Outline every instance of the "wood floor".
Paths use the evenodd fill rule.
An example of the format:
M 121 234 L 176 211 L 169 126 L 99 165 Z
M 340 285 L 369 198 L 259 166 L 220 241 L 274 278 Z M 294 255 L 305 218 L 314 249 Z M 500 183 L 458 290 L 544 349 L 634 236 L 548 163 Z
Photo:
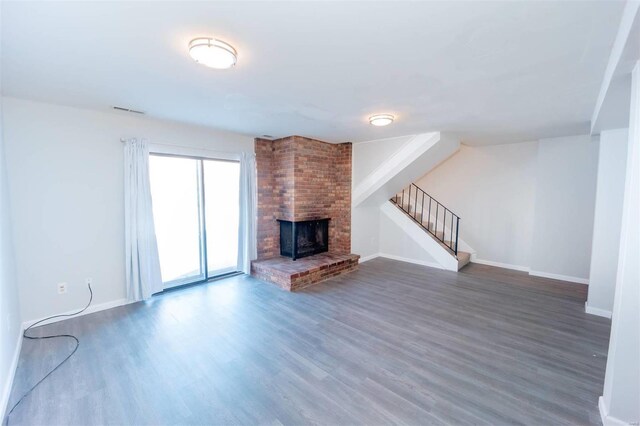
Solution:
M 292 294 L 244 275 L 157 296 L 150 302 L 126 306 L 39 328 L 38 333 L 72 332 L 82 341 L 76 355 L 29 396 L 12 414 L 9 425 L 28 424 L 157 424 L 492 424 L 556 425 L 561 424 L 600 424 L 596 399 L 602 394 L 610 321 L 584 313 L 585 287 L 474 264 L 456 273 L 378 258 L 362 264 L 360 270 Z M 25 340 L 10 403 L 66 353 L 71 343 Z

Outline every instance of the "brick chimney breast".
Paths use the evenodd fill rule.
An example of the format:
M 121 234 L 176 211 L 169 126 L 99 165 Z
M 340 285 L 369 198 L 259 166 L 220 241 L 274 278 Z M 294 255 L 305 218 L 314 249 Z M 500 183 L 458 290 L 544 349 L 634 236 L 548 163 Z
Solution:
M 257 211 L 258 217 L 257 230 L 258 260 L 279 256 L 279 229 L 277 219 L 296 221 L 330 218 L 329 227 L 329 253 L 349 254 L 351 246 L 351 183 L 352 149 L 351 143 L 332 144 L 299 136 L 290 136 L 285 138 L 274 140 L 255 138 L 255 147 L 257 170 L 257 194 L 258 200 Z

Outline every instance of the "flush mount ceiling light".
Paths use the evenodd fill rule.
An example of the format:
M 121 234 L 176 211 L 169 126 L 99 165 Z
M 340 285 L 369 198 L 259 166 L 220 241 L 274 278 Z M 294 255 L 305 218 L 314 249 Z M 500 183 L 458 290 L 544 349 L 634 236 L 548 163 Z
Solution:
M 189 52 L 191 57 L 198 63 L 216 69 L 228 69 L 235 65 L 237 60 L 237 52 L 232 46 L 225 42 L 212 38 L 195 38 L 189 44 Z
M 394 121 L 394 116 L 390 114 L 377 114 L 369 117 L 369 121 L 371 125 L 378 126 L 386 126 L 390 124 Z

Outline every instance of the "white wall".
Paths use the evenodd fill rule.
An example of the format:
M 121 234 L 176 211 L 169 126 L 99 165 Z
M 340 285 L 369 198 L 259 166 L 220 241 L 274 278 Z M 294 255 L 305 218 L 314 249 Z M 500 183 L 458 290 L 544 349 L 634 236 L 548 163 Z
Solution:
M 0 419 L 7 404 L 10 391 L 10 387 L 17 362 L 18 351 L 20 346 L 21 320 L 18 290 L 18 284 L 16 280 L 12 239 L 12 231 L 7 180 L 7 173 L 4 145 L 2 135 L 2 128 L 0 128 L 0 385 Z M 0 123 L 2 120 L 2 111 L 0 106 Z
M 12 235 L 12 228 L 7 175 L 7 162 L 5 153 L 4 132 L 4 118 L 2 106 L 0 103 L 0 418 L 3 418 L 11 389 L 11 385 L 17 364 L 17 358 L 20 346 L 21 320 L 18 290 L 14 261 L 14 251 Z M 0 82 L 2 81 L 1 66 L 0 67 Z M 0 17 L 2 7 L 0 3 Z M 0 47 L 2 42 L 0 38 Z
M 587 306 L 588 312 L 610 317 L 613 307 L 619 247 L 627 153 L 628 128 L 601 132 L 599 146 L 596 197 L 592 247 Z
M 529 270 L 532 274 L 584 283 L 588 282 L 591 253 L 598 153 L 598 143 L 585 135 L 510 144 L 474 147 L 463 145 L 458 152 L 416 181 L 418 185 L 461 217 L 460 239 L 476 253 L 472 261 L 523 270 Z M 353 251 L 365 257 L 384 252 L 398 257 L 411 258 L 411 244 L 397 244 L 391 241 L 393 226 L 381 218 L 378 209 L 353 209 L 352 238 Z M 370 168 L 390 154 L 391 146 L 377 141 L 367 143 L 354 150 L 354 170 Z M 424 262 L 419 250 L 413 256 L 415 261 Z M 379 229 L 377 236 L 374 230 L 377 222 Z
M 598 143 L 589 135 L 540 140 L 538 149 L 536 194 L 533 236 L 530 267 L 532 274 L 548 276 L 561 279 L 588 282 L 590 265 L 597 171 Z
M 377 255 L 383 250 L 392 250 L 397 258 L 402 254 L 392 249 L 396 243 L 381 245 L 380 209 L 397 190 L 396 185 L 407 186 L 425 171 L 437 166 L 459 150 L 460 144 L 459 140 L 451 135 L 435 132 L 355 143 L 353 148 L 352 165 L 353 174 L 352 179 L 352 251 L 360 255 L 363 260 Z M 424 264 L 423 255 L 414 252 L 414 260 Z
M 624 194 L 621 233 L 610 342 L 607 360 L 603 395 L 600 400 L 600 412 L 604 425 L 636 424 L 640 423 L 640 263 L 640 77 L 640 61 L 637 61 L 632 74 L 631 101 Z
M 460 228 L 460 238 L 470 245 L 476 252 L 477 259 L 524 268 L 529 265 L 533 225 L 533 216 L 535 192 L 535 170 L 537 154 L 537 142 L 524 142 L 524 143 L 478 147 L 462 146 L 459 152 L 416 182 L 422 188 L 461 217 Z
M 15 233 L 15 249 L 22 318 L 29 320 L 76 309 L 85 305 L 88 295 L 84 281 L 86 277 L 93 277 L 94 305 L 117 302 L 125 298 L 124 267 L 123 148 L 119 141 L 121 137 L 148 138 L 151 143 L 176 145 L 227 152 L 253 152 L 253 138 L 210 129 L 112 112 L 101 112 L 8 98 L 4 98 L 5 135 L 12 209 Z M 58 295 L 55 287 L 58 282 L 68 282 L 68 294 Z
M 411 137 L 403 136 L 399 137 L 370 141 L 355 143 L 352 146 L 352 158 L 357 160 L 353 161 L 352 174 L 352 182 L 354 187 L 397 151 L 408 142 L 411 140 Z
M 476 251 L 476 261 L 529 271 L 533 274 L 586 283 L 589 275 L 597 167 L 597 143 L 585 135 L 511 144 L 476 147 L 465 146 L 454 156 L 420 179 L 417 184 L 461 217 L 460 237 Z
M 361 255 L 361 260 L 366 260 L 366 258 L 379 254 L 379 242 L 380 240 L 379 229 L 380 214 L 378 206 L 360 206 L 358 207 L 352 207 L 351 216 L 352 221 L 351 226 L 351 252 Z
M 379 251 L 382 256 L 438 268 L 442 268 L 441 264 L 431 255 L 427 248 L 423 247 L 412 237 L 411 232 L 423 233 L 411 222 L 409 230 L 403 228 L 400 224 L 402 222 L 395 222 L 385 213 L 381 211 L 379 227 L 380 238 Z M 394 212 L 404 215 L 396 206 L 389 205 Z M 424 233 L 423 236 L 428 239 L 432 238 Z M 449 257 L 449 252 L 443 255 Z
M 369 174 L 375 170 L 386 160 L 410 141 L 413 135 L 364 142 L 354 143 L 352 150 L 352 190 L 358 186 Z M 351 238 L 351 251 L 360 255 L 362 260 L 377 255 L 379 251 L 379 226 L 380 214 L 378 206 L 360 206 L 352 207 Z

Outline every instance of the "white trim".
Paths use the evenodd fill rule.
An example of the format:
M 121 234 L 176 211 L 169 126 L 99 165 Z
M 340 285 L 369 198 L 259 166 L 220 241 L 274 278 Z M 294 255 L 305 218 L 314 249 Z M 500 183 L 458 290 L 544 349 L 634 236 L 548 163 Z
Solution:
M 529 270 L 529 275 L 534 276 L 559 280 L 576 283 L 589 285 L 589 279 L 585 278 L 576 277 L 557 274 L 554 274 L 538 271 Z
M 7 381 L 2 392 L 2 398 L 0 401 L 0 409 L 2 414 L 0 418 L 4 419 L 6 416 L 8 408 L 9 399 L 17 369 L 20 354 L 23 340 L 23 329 L 21 328 L 18 333 L 17 340 L 13 357 L 9 372 L 9 376 Z
M 434 268 L 439 269 L 445 269 L 441 265 L 437 263 L 414 259 L 388 254 L 383 253 L 379 253 L 378 256 L 381 257 L 393 260 L 410 263 Z
M 73 317 L 82 316 L 93 313 L 109 309 L 135 302 L 133 302 L 123 298 L 112 301 L 90 306 L 83 312 Z M 43 325 L 50 324 L 65 320 L 71 317 L 59 317 L 46 321 L 40 324 Z M 36 319 L 23 322 L 23 329 L 27 328 L 31 325 L 41 320 L 42 319 Z M 68 315 L 78 311 L 80 309 L 76 309 L 76 310 L 65 312 L 57 315 Z
M 588 302 L 589 301 L 585 302 L 585 312 L 588 314 L 594 315 L 611 319 L 612 317 L 612 313 L 613 312 L 602 309 L 589 306 Z
M 624 56 L 626 47 L 628 47 L 630 38 L 633 40 L 633 28 L 636 17 L 640 12 L 640 4 L 636 1 L 627 1 L 618 26 L 618 30 L 612 48 L 611 49 L 604 75 L 591 119 L 591 134 L 597 134 L 598 132 L 596 128 L 599 127 L 599 120 L 605 100 L 615 76 L 621 64 L 630 59 Z
M 376 258 L 381 256 L 380 255 L 379 253 L 376 253 L 374 254 L 362 257 L 360 257 L 359 262 L 359 263 L 363 263 Z
M 481 259 L 471 259 L 471 263 L 476 263 L 491 266 L 527 272 L 532 276 L 547 278 L 582 284 L 589 284 L 589 279 L 570 276 L 530 270 L 530 268 L 526 266 L 515 265 Z M 603 314 L 597 314 L 595 315 L 607 316 Z M 604 313 L 608 311 L 600 311 Z
M 491 266 L 508 269 L 519 271 L 528 272 L 530 271 L 530 268 L 526 266 L 523 266 L 498 262 L 487 260 L 482 259 L 472 258 L 471 263 L 476 263 Z
M 445 147 L 446 145 L 439 132 L 429 132 L 415 135 L 399 149 L 392 154 L 384 161 L 352 188 L 352 207 L 357 207 L 390 181 L 420 157 L 435 147 L 440 146 L 439 142 L 442 141 Z M 459 141 L 455 141 L 456 144 L 454 153 L 459 149 Z M 446 158 L 447 158 L 453 153 L 449 153 Z M 439 159 L 438 163 L 444 160 Z M 430 168 L 435 167 L 432 164 Z
M 223 160 L 240 161 L 242 153 L 228 152 L 217 151 L 203 148 L 190 147 L 149 142 L 149 149 L 151 154 L 164 154 L 182 156 L 187 156 L 205 158 L 215 160 Z
M 603 396 L 600 396 L 598 400 L 598 406 L 601 419 L 603 426 L 629 426 L 630 424 L 619 419 L 609 415 Z

